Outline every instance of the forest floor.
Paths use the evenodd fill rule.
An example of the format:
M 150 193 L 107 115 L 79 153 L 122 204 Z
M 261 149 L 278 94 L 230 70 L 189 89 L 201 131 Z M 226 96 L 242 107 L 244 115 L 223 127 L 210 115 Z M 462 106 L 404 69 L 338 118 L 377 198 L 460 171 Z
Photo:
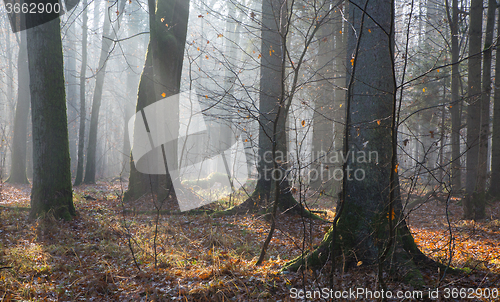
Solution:
M 183 214 L 162 212 L 157 217 L 152 200 L 143 199 L 132 204 L 122 204 L 121 199 L 123 188 L 120 184 L 101 184 L 75 187 L 74 202 L 79 216 L 68 222 L 56 221 L 50 217 L 28 221 L 30 186 L 2 184 L 0 206 L 0 301 L 270 301 L 290 301 L 306 293 L 298 290 L 319 290 L 330 286 L 329 266 L 320 271 L 304 271 L 297 273 L 280 273 L 280 268 L 303 251 L 315 247 L 321 240 L 330 223 L 285 215 L 279 215 L 277 229 L 269 246 L 264 264 L 258 267 L 254 266 L 269 230 L 269 222 L 259 215 L 215 216 L 200 212 Z M 457 200 L 452 199 L 447 210 L 445 204 L 432 200 L 414 208 L 408 220 L 415 239 L 421 250 L 435 260 L 448 263 L 451 250 L 451 266 L 464 269 L 462 274 L 446 274 L 442 279 L 443 271 L 421 270 L 428 288 L 439 288 L 439 301 L 461 301 L 464 294 L 471 301 L 500 301 L 500 206 L 498 202 L 487 206 L 488 220 L 476 222 L 460 220 L 462 212 Z M 333 275 L 333 295 L 353 292 L 377 289 L 375 268 L 360 264 L 357 268 Z M 386 276 L 387 289 L 395 295 L 402 290 L 406 294 L 420 294 L 410 286 Z M 333 220 L 332 200 L 323 200 L 315 205 L 326 220 Z M 358 301 L 370 301 L 366 294 L 358 296 Z M 309 292 L 317 297 L 321 292 Z M 404 301 L 422 300 L 409 298 Z M 348 299 L 331 299 L 337 301 Z

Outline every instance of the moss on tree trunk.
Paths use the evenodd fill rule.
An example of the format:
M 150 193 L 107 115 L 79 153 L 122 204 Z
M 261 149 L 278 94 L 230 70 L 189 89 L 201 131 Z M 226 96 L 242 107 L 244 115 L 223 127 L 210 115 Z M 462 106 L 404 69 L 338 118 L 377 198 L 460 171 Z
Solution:
M 348 52 L 350 56 L 348 64 L 348 81 L 345 147 L 343 152 L 347 160 L 343 168 L 343 186 L 342 197 L 337 206 L 336 224 L 328 231 L 319 247 L 306 255 L 302 255 L 285 266 L 286 270 L 296 270 L 304 266 L 311 267 L 320 267 L 329 262 L 342 264 L 341 268 L 345 269 L 362 265 L 381 269 L 399 277 L 416 286 L 423 286 L 423 280 L 417 266 L 417 262 L 425 262 L 426 257 L 421 254 L 412 238 L 404 219 L 397 175 L 397 154 L 396 85 L 393 56 L 394 50 L 393 22 L 394 2 L 389 0 L 375 2 L 353 1 L 349 4 L 349 20 L 354 28 L 348 31 Z
M 31 210 L 30 217 L 34 218 L 45 213 L 50 212 L 57 218 L 69 219 L 76 214 L 72 198 L 72 193 L 68 134 L 65 91 L 63 68 L 63 58 L 59 18 L 42 25 L 34 26 L 33 22 L 37 22 L 40 17 L 36 14 L 29 14 L 27 18 L 27 24 L 35 27 L 27 31 L 28 53 L 30 76 L 30 82 L 33 134 L 33 184 L 31 196 Z

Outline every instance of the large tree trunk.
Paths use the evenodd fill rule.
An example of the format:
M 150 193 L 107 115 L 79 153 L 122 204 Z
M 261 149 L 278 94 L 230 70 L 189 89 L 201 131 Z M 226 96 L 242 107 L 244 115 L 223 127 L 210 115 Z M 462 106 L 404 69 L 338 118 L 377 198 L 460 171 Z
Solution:
M 481 219 L 481 204 L 484 199 L 480 197 L 478 178 L 479 154 L 479 139 L 481 123 L 481 58 L 482 17 L 483 5 L 482 0 L 472 0 L 470 10 L 469 43 L 468 80 L 468 95 L 467 122 L 467 145 L 468 149 L 467 154 L 466 197 L 463 201 L 464 219 Z
M 497 198 L 500 197 L 500 47 L 497 47 L 496 53 L 495 74 L 494 104 L 493 121 L 492 139 L 491 168 L 491 178 L 490 183 L 489 194 Z M 500 16 L 497 22 L 497 36 L 500 32 Z
M 177 0 L 160 1 L 156 6 L 154 0 L 149 0 L 151 37 L 144 68 L 139 85 L 138 98 L 136 112 L 140 112 L 145 107 L 159 100 L 179 93 L 187 29 L 189 6 L 189 1 Z M 165 194 L 170 194 L 172 189 L 170 176 L 167 169 L 167 175 L 149 175 L 138 172 L 131 157 L 129 188 L 125 196 L 125 200 L 135 199 L 147 193 L 154 193 L 161 197 L 169 197 Z M 176 143 L 169 151 L 168 156 L 177 157 L 176 150 Z M 168 52 L 162 51 L 168 48 Z M 169 28 L 172 24 L 176 26 Z
M 88 28 L 87 29 L 88 22 L 88 18 L 87 9 L 84 9 L 82 16 L 82 60 L 80 72 L 80 104 L 79 117 L 80 115 L 79 124 L 78 153 L 78 155 L 76 176 L 74 184 L 76 186 L 81 184 L 83 180 L 84 154 L 85 135 L 86 113 L 86 80 L 87 58 L 87 50 Z M 86 8 L 87 4 L 87 0 L 83 0 L 83 7 Z
M 109 55 L 109 51 L 113 42 L 108 38 L 115 37 L 120 27 L 120 20 L 123 15 L 123 12 L 126 1 L 124 0 L 120 0 L 117 8 L 118 14 L 118 20 L 113 28 L 111 28 L 111 21 L 110 19 L 113 14 L 110 9 L 106 8 L 103 29 L 103 35 L 102 44 L 99 62 L 93 99 L 90 125 L 89 132 L 89 137 L 87 153 L 84 183 L 90 184 L 95 183 L 96 169 L 97 134 L 98 122 L 101 103 L 102 99 L 103 87 L 107 63 Z
M 16 106 L 16 111 L 14 121 L 14 136 L 12 146 L 11 161 L 11 171 L 7 182 L 12 183 L 16 183 L 27 184 L 28 182 L 26 171 L 27 156 L 27 134 L 28 120 L 30 105 L 29 76 L 27 50 L 26 31 L 21 31 L 21 40 L 18 58 L 18 100 Z
M 141 173 L 136 169 L 132 155 L 130 161 L 130 167 L 129 184 L 128 189 L 125 193 L 124 198 L 125 201 L 130 201 L 138 198 L 152 191 L 157 192 L 158 175 L 149 175 Z M 154 91 L 151 43 L 148 46 L 144 67 L 141 76 L 138 89 L 138 95 L 137 99 L 136 112 L 140 112 L 145 107 L 155 102 L 154 95 L 150 92 Z
M 72 198 L 72 193 L 67 119 L 63 65 L 63 57 L 60 30 L 60 23 L 58 18 L 42 25 L 35 26 L 38 19 L 45 17 L 40 14 L 27 14 L 27 26 L 32 28 L 27 31 L 28 55 L 29 63 L 33 137 L 33 183 L 31 195 L 31 208 L 30 217 L 36 217 L 50 211 L 57 218 L 69 219 L 76 214 Z M 52 5 L 57 0 L 51 0 Z
M 332 260 L 331 255 L 339 256 L 343 254 L 345 267 L 364 265 L 388 264 L 389 257 L 394 266 L 387 269 L 395 270 L 408 281 L 421 284 L 421 276 L 415 268 L 414 256 L 421 256 L 405 223 L 399 191 L 397 176 L 397 125 L 395 117 L 396 109 L 396 91 L 393 58 L 394 41 L 393 20 L 394 2 L 389 0 L 364 2 L 366 1 L 351 1 L 349 8 L 349 20 L 355 31 L 349 29 L 348 42 L 348 75 L 346 144 L 344 148 L 344 153 L 357 151 L 354 155 L 350 155 L 344 167 L 343 189 L 342 198 L 337 207 L 338 222 L 326 235 L 320 246 L 314 251 L 306 256 L 298 258 L 288 265 L 288 269 L 296 269 L 305 265 L 316 267 Z M 388 253 L 393 253 L 391 258 Z

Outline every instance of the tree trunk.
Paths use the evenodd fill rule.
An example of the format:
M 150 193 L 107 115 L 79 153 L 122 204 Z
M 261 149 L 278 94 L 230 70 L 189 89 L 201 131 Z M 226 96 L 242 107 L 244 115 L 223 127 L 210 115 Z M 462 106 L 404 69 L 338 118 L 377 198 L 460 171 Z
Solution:
M 481 111 L 481 57 L 482 17 L 483 5 L 482 0 L 471 0 L 470 16 L 469 35 L 468 88 L 467 129 L 467 144 L 468 150 L 467 152 L 466 197 L 463 201 L 464 219 L 482 219 L 479 209 L 482 201 L 480 196 L 478 178 L 479 152 L 479 143 Z
M 63 69 L 63 57 L 59 17 L 42 25 L 34 26 L 38 20 L 45 16 L 41 14 L 27 14 L 27 26 L 32 28 L 27 31 L 28 55 L 29 63 L 33 137 L 33 183 L 31 197 L 31 208 L 30 217 L 34 218 L 47 212 L 51 212 L 56 218 L 63 218 L 68 220 L 76 214 L 72 198 L 72 193 L 70 163 L 64 78 Z M 57 0 L 51 0 L 52 5 Z
M 461 166 L 460 159 L 461 155 L 460 150 L 460 138 L 461 122 L 462 122 L 460 109 L 462 104 L 459 94 L 459 76 L 459 50 L 460 52 L 458 41 L 458 0 L 452 0 L 452 11 L 450 17 L 449 6 L 447 6 L 448 12 L 448 18 L 450 22 L 451 38 L 452 74 L 451 81 L 451 103 L 450 108 L 452 124 L 451 135 L 452 152 L 451 175 L 452 189 L 453 193 L 457 193 L 462 189 L 461 180 Z
M 333 107 L 334 105 L 334 151 L 338 153 L 343 151 L 343 147 L 345 124 L 345 109 L 346 95 L 345 91 L 346 87 L 346 60 L 347 30 L 342 11 L 346 12 L 347 4 L 338 7 L 333 15 L 335 24 L 334 28 L 335 46 L 335 64 L 334 68 L 335 72 L 334 77 L 334 95 L 335 97 Z M 342 189 L 342 182 L 335 181 L 332 185 L 331 193 L 339 193 Z M 334 172 L 337 169 L 342 169 L 342 163 L 338 162 L 332 167 Z
M 76 176 L 74 184 L 76 186 L 81 184 L 83 180 L 84 154 L 85 135 L 86 113 L 86 80 L 87 58 L 87 49 L 88 29 L 87 27 L 88 23 L 88 19 L 87 8 L 82 13 L 82 63 L 80 71 L 80 110 L 79 114 L 80 118 L 79 123 L 78 155 Z M 84 9 L 87 5 L 87 0 L 83 0 L 83 5 Z
M 294 198 L 291 192 L 291 187 L 288 177 L 288 150 L 286 136 L 287 114 L 284 100 L 284 64 L 282 55 L 285 47 L 283 39 L 285 25 L 287 21 L 286 13 L 287 5 L 283 0 L 263 0 L 262 5 L 261 68 L 258 124 L 259 122 L 258 155 L 257 169 L 258 177 L 256 187 L 250 198 L 232 210 L 237 212 L 271 210 L 273 183 L 280 183 L 278 206 L 280 210 L 303 215 L 311 215 Z M 280 160 L 279 173 L 274 173 L 274 159 Z M 275 147 L 275 153 L 273 153 L 273 143 Z M 276 154 L 277 158 L 273 158 L 272 154 Z M 274 128 L 276 120 L 278 124 Z
M 187 29 L 189 6 L 189 1 L 176 0 L 160 1 L 156 6 L 154 0 L 149 0 L 150 12 L 150 41 L 143 72 L 140 79 L 136 112 L 140 112 L 145 107 L 159 100 L 179 93 Z M 131 200 L 139 197 L 147 193 L 155 193 L 159 196 L 170 194 L 171 180 L 167 170 L 166 176 L 144 174 L 137 171 L 131 157 L 129 188 L 125 196 L 125 200 Z M 176 150 L 177 144 L 170 150 L 169 156 L 177 157 Z M 162 51 L 168 48 L 168 52 Z
M 73 21 L 68 29 L 65 41 L 66 45 L 65 46 L 68 50 L 66 54 L 65 69 L 65 74 L 67 97 L 68 119 L 68 128 L 70 152 L 72 174 L 76 173 L 77 159 L 77 135 L 78 131 L 77 120 L 78 88 L 78 83 L 76 67 L 76 59 L 77 55 L 75 39 L 76 39 L 75 30 L 75 25 Z
M 118 16 L 118 20 L 115 25 L 110 31 L 111 23 L 110 19 L 113 13 L 107 8 L 104 15 L 105 16 L 103 28 L 103 35 L 102 44 L 99 62 L 93 99 L 90 125 L 89 132 L 89 139 L 86 159 L 87 159 L 85 171 L 84 183 L 90 184 L 95 183 L 96 169 L 97 132 L 99 115 L 102 98 L 104 80 L 106 69 L 106 67 L 112 42 L 109 38 L 111 37 L 115 37 L 120 27 L 120 20 L 123 15 L 123 12 L 126 1 L 124 0 L 120 0 L 117 9 L 119 13 Z
M 16 111 L 14 121 L 14 136 L 12 146 L 11 161 L 11 171 L 7 182 L 14 183 L 27 184 L 28 182 L 26 171 L 27 157 L 27 134 L 28 120 L 30 105 L 29 76 L 27 50 L 26 31 L 21 31 L 21 41 L 18 59 L 18 100 L 16 106 Z
M 333 80 L 334 76 L 333 66 L 334 52 L 334 42 L 338 44 L 337 35 L 333 31 L 333 22 L 338 22 L 335 20 L 322 25 L 318 33 L 318 41 L 319 45 L 318 50 L 316 71 L 317 91 L 313 116 L 312 149 L 312 161 L 311 170 L 309 174 L 311 188 L 320 191 L 330 191 L 333 184 L 333 178 L 329 177 L 329 171 L 334 171 L 333 163 L 327 162 L 334 150 L 333 141 L 333 129 L 334 109 L 334 92 Z
M 129 184 L 128 189 L 125 193 L 124 198 L 125 201 L 130 201 L 138 198 L 152 191 L 157 192 L 158 175 L 151 175 L 140 173 L 135 167 L 133 156 L 131 154 L 130 163 L 130 167 Z M 142 109 L 156 101 L 152 92 L 154 91 L 153 74 L 151 43 L 149 43 L 144 66 L 141 76 L 138 89 L 138 95 L 136 108 L 136 112 L 140 112 Z
M 493 197 L 500 198 L 500 47 L 497 47 L 496 53 L 494 95 L 494 105 L 493 120 L 491 162 L 492 160 L 491 169 L 491 176 L 489 192 Z M 500 16 L 497 22 L 497 36 L 500 32 Z M 500 7 L 499 10 L 500 13 Z
M 344 268 L 362 265 L 387 265 L 389 257 L 393 266 L 388 268 L 391 272 L 395 270 L 408 282 L 422 285 L 422 276 L 415 266 L 413 256 L 421 256 L 405 223 L 399 191 L 397 176 L 397 143 L 396 96 L 395 73 L 393 64 L 394 34 L 393 28 L 394 2 L 389 0 L 367 2 L 360 0 L 351 2 L 349 6 L 349 22 L 354 28 L 348 33 L 348 77 L 346 135 L 344 152 L 349 155 L 344 168 L 343 191 L 342 198 L 337 207 L 336 225 L 331 228 L 318 248 L 306 256 L 300 257 L 288 264 L 287 269 L 297 269 L 303 266 L 318 267 L 331 260 L 331 255 L 339 256 L 343 254 Z
M 495 18 L 495 13 L 497 4 L 495 0 L 489 0 L 488 3 L 485 40 L 484 45 L 482 83 L 481 106 L 481 120 L 479 141 L 478 160 L 477 192 L 479 193 L 478 197 L 475 203 L 475 219 L 482 219 L 486 217 L 485 210 L 486 202 L 485 197 L 488 168 L 488 145 L 490 129 L 490 113 L 491 91 L 491 72 L 492 50 L 493 37 Z

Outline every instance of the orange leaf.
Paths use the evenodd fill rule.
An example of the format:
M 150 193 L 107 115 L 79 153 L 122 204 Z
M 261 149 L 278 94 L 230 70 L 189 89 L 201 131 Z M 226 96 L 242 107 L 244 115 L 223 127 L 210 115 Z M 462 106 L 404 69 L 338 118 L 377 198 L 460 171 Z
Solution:
M 203 280 L 205 280 L 211 277 L 212 273 L 211 275 L 211 272 L 207 272 L 209 271 L 205 272 L 199 275 L 199 278 Z
M 393 210 L 392 208 L 391 218 L 389 219 L 394 220 L 395 216 L 394 208 Z M 389 212 L 387 215 L 387 218 L 389 218 Z

